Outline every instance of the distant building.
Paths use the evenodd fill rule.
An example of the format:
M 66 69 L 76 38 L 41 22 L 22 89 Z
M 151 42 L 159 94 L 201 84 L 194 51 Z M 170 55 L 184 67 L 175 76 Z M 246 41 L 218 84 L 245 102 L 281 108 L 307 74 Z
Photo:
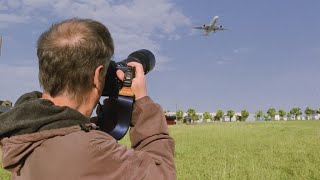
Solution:
M 313 120 L 319 120 L 320 119 L 319 114 L 313 114 L 312 117 Z
M 166 112 L 165 115 L 166 121 L 168 126 L 169 125 L 175 125 L 176 123 L 176 114 L 174 113 Z
M 279 115 L 275 115 L 275 118 L 274 116 L 273 120 L 278 121 L 280 120 L 280 116 Z
M 320 116 L 319 118 L 319 114 L 315 113 L 317 114 L 313 114 L 309 116 L 306 115 L 305 118 L 307 120 L 319 120 Z

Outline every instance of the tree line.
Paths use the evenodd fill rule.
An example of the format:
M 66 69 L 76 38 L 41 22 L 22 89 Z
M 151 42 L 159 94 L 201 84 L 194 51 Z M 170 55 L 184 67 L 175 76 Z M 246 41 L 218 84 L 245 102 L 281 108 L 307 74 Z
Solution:
M 292 120 L 298 120 L 298 116 L 299 117 L 303 114 L 301 108 L 297 107 L 295 107 L 290 110 L 291 111 L 286 112 L 285 110 L 281 109 L 277 111 L 273 108 L 269 108 L 267 112 L 265 114 L 260 110 L 255 113 L 255 117 L 257 120 L 261 120 L 263 116 L 264 121 L 265 120 L 271 120 L 275 119 L 275 116 L 279 114 L 280 120 L 284 120 L 285 116 L 288 120 L 294 119 Z M 307 119 L 312 119 L 312 115 L 320 114 L 320 108 L 318 109 L 313 109 L 309 107 L 308 107 L 304 110 L 305 116 L 306 114 Z
M 231 122 L 231 119 L 235 117 L 237 122 L 238 121 L 246 121 L 250 114 L 246 109 L 240 111 L 240 115 L 236 115 L 236 114 L 234 110 L 229 110 L 226 112 L 220 109 L 216 111 L 215 115 L 209 112 L 204 112 L 201 118 L 200 115 L 196 113 L 195 109 L 190 108 L 186 112 L 187 116 L 184 116 L 184 111 L 180 109 L 176 111 L 175 116 L 176 114 L 176 119 L 178 122 L 189 123 L 197 121 L 201 119 L 205 120 L 216 121 L 222 121 L 222 120 L 224 116 L 228 116 L 228 117 Z M 255 114 L 254 117 L 258 120 L 264 120 L 266 121 L 275 120 L 275 119 L 277 115 L 281 118 L 278 120 L 284 120 L 286 116 L 287 121 L 288 120 L 296 120 L 303 114 L 301 108 L 295 107 L 290 110 L 291 111 L 286 112 L 285 110 L 281 109 L 278 110 L 278 111 L 274 108 L 269 108 L 265 114 L 262 110 L 258 110 Z M 308 119 L 312 119 L 312 115 L 320 114 L 320 108 L 318 109 L 312 109 L 308 106 L 304 111 L 305 114 Z

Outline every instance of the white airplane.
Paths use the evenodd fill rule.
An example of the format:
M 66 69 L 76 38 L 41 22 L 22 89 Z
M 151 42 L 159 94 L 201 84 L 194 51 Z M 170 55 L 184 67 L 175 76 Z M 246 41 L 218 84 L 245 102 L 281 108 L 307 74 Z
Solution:
M 216 32 L 218 30 L 226 30 L 222 25 L 218 26 L 216 26 L 216 24 L 219 18 L 218 16 L 214 16 L 212 20 L 209 25 L 205 25 L 205 24 L 202 26 L 195 26 L 192 28 L 196 29 L 200 29 L 204 30 L 204 36 L 208 36 L 210 32 L 213 32 L 211 31 Z

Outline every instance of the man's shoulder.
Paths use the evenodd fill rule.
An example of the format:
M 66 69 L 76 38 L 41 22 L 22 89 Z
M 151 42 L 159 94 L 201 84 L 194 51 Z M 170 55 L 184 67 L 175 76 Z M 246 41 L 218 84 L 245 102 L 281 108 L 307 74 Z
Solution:
M 77 131 L 61 137 L 57 137 L 47 142 L 51 146 L 47 149 L 56 149 L 58 153 L 58 151 L 63 150 L 64 153 L 71 154 L 79 161 L 80 156 L 84 162 L 88 162 L 91 158 L 99 157 L 99 159 L 109 161 L 118 159 L 119 161 L 123 156 L 118 155 L 119 153 L 123 155 L 131 155 L 133 152 L 133 150 L 124 145 L 118 143 L 113 137 L 106 133 L 102 131 L 96 130 L 90 130 L 89 132 L 81 131 Z
M 87 132 L 83 131 L 84 130 L 80 130 L 71 133 L 64 136 L 56 137 L 55 138 L 57 141 L 62 142 L 69 144 L 76 145 L 92 146 L 96 143 L 94 142 L 104 142 L 109 144 L 117 143 L 117 142 L 113 137 L 106 133 L 102 131 L 96 130 L 91 130 Z
M 39 149 L 43 148 L 43 152 L 47 150 L 53 152 L 56 154 L 63 154 L 64 158 L 78 159 L 79 162 L 79 158 L 88 160 L 93 157 L 102 155 L 104 153 L 119 146 L 121 146 L 115 139 L 106 133 L 96 130 L 91 130 L 87 132 L 80 130 L 61 136 L 57 136 L 46 140 Z

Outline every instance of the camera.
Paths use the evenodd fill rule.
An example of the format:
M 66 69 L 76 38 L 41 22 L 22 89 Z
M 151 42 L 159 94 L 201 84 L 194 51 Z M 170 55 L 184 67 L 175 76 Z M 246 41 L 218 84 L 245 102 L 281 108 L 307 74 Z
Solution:
M 142 64 L 144 70 L 144 74 L 146 74 L 152 70 L 154 68 L 155 64 L 155 57 L 152 52 L 146 49 L 141 49 L 139 50 L 131 53 L 128 57 L 128 58 L 119 62 L 111 61 L 108 68 L 106 77 L 105 81 L 105 85 L 101 96 L 116 97 L 119 95 L 119 91 L 124 87 L 130 87 L 135 74 L 135 72 L 134 68 L 127 66 L 127 63 L 132 62 L 137 62 L 141 64 Z M 120 69 L 124 72 L 124 77 L 123 81 L 122 81 L 117 78 L 116 71 Z
M 103 105 L 99 104 L 97 108 L 97 124 L 101 130 L 107 133 L 112 136 L 117 140 L 119 140 L 124 137 L 128 130 L 131 125 L 131 118 L 133 109 L 134 99 L 134 95 L 129 93 L 121 93 L 125 90 L 130 91 L 132 80 L 135 76 L 135 70 L 133 67 L 127 66 L 127 63 L 132 62 L 137 62 L 142 64 L 144 70 L 144 74 L 146 74 L 154 68 L 155 64 L 155 58 L 152 52 L 146 49 L 141 49 L 130 54 L 127 59 L 123 60 L 119 62 L 111 61 L 108 68 L 105 81 L 105 85 L 101 96 L 107 96 L 109 97 L 103 100 Z M 117 78 L 116 71 L 121 69 L 124 73 L 124 78 L 122 81 Z

